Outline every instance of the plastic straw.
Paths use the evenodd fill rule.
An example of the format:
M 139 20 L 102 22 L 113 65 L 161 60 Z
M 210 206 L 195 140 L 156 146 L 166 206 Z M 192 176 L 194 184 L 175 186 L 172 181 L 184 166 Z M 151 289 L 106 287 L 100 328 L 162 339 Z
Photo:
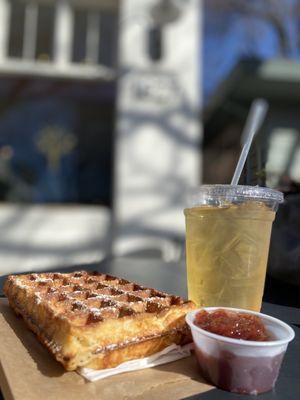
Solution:
M 265 118 L 268 108 L 268 104 L 266 100 L 262 99 L 255 99 L 252 103 L 247 119 L 242 135 L 242 142 L 243 146 L 235 171 L 230 185 L 237 185 L 238 183 L 243 169 L 254 137 L 260 128 Z

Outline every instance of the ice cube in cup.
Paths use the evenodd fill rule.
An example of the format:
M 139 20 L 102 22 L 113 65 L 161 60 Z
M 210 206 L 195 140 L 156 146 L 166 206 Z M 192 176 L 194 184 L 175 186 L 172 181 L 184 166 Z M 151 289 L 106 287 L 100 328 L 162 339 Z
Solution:
M 271 339 L 268 341 L 251 341 L 231 338 L 215 334 L 200 328 L 194 323 L 196 314 L 201 310 L 198 309 L 187 314 L 186 320 L 191 329 L 192 334 L 195 345 L 195 352 L 197 357 L 201 372 L 206 379 L 218 387 L 231 392 L 247 394 L 258 394 L 271 390 L 275 385 L 288 344 L 294 338 L 295 334 L 292 328 L 285 323 L 273 317 L 260 313 L 252 311 L 234 308 L 220 307 L 208 307 L 203 309 L 208 312 L 212 312 L 219 309 L 258 316 L 262 321 Z

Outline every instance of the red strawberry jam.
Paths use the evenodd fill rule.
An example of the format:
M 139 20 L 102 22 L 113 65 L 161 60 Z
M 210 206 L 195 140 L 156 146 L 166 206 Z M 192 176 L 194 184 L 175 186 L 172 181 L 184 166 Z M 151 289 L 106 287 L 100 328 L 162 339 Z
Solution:
M 271 340 L 261 320 L 258 316 L 250 314 L 230 311 L 221 309 L 210 312 L 203 310 L 199 311 L 196 315 L 194 323 L 199 327 L 209 332 L 230 338 L 247 340 L 252 341 L 267 341 Z

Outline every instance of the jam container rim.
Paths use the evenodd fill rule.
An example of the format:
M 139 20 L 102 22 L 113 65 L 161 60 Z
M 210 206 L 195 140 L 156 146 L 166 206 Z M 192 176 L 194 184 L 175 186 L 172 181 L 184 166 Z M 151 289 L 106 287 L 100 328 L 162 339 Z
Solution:
M 196 309 L 187 313 L 185 319 L 190 328 L 198 330 L 202 334 L 212 339 L 240 346 L 259 347 L 266 347 L 279 346 L 288 343 L 293 340 L 295 336 L 295 332 L 289 325 L 277 318 L 270 316 L 266 314 L 250 310 L 236 308 L 226 307 L 218 306 L 220 307 L 204 307 Z M 231 338 L 210 332 L 203 329 L 194 324 L 194 320 L 195 316 L 200 310 L 212 311 L 220 309 L 226 310 L 259 316 L 263 321 L 268 320 L 274 323 L 279 325 L 287 331 L 287 337 L 284 339 L 280 339 L 268 341 L 253 341 L 241 339 Z

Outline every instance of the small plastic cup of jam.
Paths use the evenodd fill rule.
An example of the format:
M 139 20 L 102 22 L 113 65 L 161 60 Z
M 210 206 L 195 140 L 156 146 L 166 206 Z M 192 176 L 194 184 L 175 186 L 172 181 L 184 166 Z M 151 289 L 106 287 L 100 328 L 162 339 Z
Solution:
M 270 391 L 275 385 L 288 344 L 295 336 L 293 329 L 285 323 L 273 317 L 257 312 L 241 309 L 222 307 L 208 307 L 187 313 L 186 320 L 191 329 L 195 347 L 195 351 L 201 373 L 205 378 L 216 386 L 227 391 L 243 394 L 257 394 Z M 210 332 L 209 322 L 203 329 L 197 325 L 196 315 L 203 310 L 211 314 L 223 310 L 229 314 L 236 313 L 242 317 L 240 323 L 242 334 L 248 334 L 247 340 L 234 338 L 238 336 L 229 337 Z M 257 327 L 258 336 L 256 340 L 255 332 L 248 335 L 250 327 L 246 325 L 243 330 L 243 319 L 252 318 L 248 316 L 257 316 L 263 325 L 263 334 Z M 224 319 L 220 318 L 217 322 L 212 322 L 212 331 L 226 333 L 226 327 L 230 326 Z M 267 333 L 267 338 L 264 338 L 264 333 Z

